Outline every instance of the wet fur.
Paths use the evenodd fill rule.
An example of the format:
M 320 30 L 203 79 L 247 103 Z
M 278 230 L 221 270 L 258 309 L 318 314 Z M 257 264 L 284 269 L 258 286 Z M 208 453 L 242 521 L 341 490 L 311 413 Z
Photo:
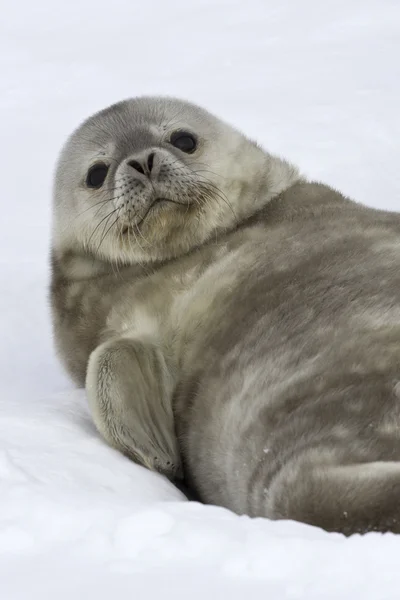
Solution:
M 323 184 L 305 181 L 290 164 L 270 155 L 237 132 L 199 108 L 179 101 L 147 98 L 124 102 L 92 117 L 69 139 L 59 161 L 55 187 L 51 293 L 56 344 L 62 361 L 78 385 L 85 383 L 94 420 L 104 439 L 135 460 L 174 479 L 185 479 L 202 501 L 226 506 L 236 512 L 276 519 L 295 519 L 347 534 L 372 530 L 400 532 L 400 215 L 363 207 Z M 205 184 L 199 165 L 207 169 L 208 191 L 182 213 L 174 206 L 150 218 L 142 237 L 127 244 L 118 228 L 102 241 L 92 233 L 103 213 L 94 216 L 93 206 L 114 188 L 93 195 L 83 188 L 82 179 L 92 159 L 100 154 L 113 159 L 117 173 L 128 156 L 139 156 L 149 148 L 159 148 L 168 172 L 170 157 L 163 133 L 189 124 L 201 137 L 199 156 L 189 157 L 195 181 L 183 183 L 182 198 L 193 198 L 185 186 Z M 145 187 L 141 197 L 132 194 L 133 213 L 139 217 L 147 202 Z M 185 168 L 189 159 L 175 153 L 173 159 Z

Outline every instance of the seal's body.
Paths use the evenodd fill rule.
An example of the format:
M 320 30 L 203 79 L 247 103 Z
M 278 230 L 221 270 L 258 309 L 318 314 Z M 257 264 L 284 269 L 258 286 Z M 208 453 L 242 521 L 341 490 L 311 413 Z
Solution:
M 291 518 L 349 534 L 374 530 L 400 531 L 400 273 L 400 215 L 361 207 L 325 185 L 306 182 L 290 164 L 268 154 L 246 138 L 200 108 L 175 100 L 145 98 L 120 103 L 92 117 L 73 134 L 63 151 L 56 176 L 55 193 L 52 300 L 56 341 L 62 359 L 77 382 L 86 386 L 94 421 L 107 441 L 137 461 L 176 480 L 183 476 L 204 502 L 223 505 L 237 512 L 276 519 Z

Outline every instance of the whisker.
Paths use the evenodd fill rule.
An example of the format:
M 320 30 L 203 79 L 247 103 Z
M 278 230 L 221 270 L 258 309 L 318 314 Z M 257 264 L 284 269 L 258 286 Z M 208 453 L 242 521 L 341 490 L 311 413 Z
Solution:
M 110 226 L 102 237 L 100 241 L 99 245 L 97 248 L 97 253 L 99 253 L 101 245 L 109 232 L 112 228 L 118 221 L 120 217 L 118 214 L 117 217 Z M 107 222 L 106 225 L 107 227 Z
M 98 202 L 81 212 L 76 215 L 75 219 L 79 218 L 81 216 L 90 210 L 94 209 L 96 206 L 103 205 L 108 202 L 112 201 L 112 199 L 105 199 L 105 200 Z M 97 213 L 96 214 L 97 216 Z
M 100 226 L 105 220 L 110 218 L 118 209 L 115 209 L 109 213 L 102 219 L 100 221 L 96 226 L 89 238 L 87 245 L 90 246 L 90 243 L 92 238 Z

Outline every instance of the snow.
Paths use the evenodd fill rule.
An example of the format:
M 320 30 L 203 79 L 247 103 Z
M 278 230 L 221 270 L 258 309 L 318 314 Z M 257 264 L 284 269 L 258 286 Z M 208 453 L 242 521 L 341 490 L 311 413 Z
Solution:
M 348 539 L 301 524 L 239 517 L 224 509 L 189 502 L 165 479 L 130 462 L 101 442 L 90 420 L 83 391 L 74 389 L 57 362 L 52 346 L 47 296 L 51 185 L 55 158 L 65 138 L 84 117 L 114 101 L 139 94 L 170 94 L 194 100 L 236 125 L 271 150 L 292 159 L 307 174 L 331 184 L 360 201 L 379 207 L 399 209 L 398 141 L 400 132 L 400 5 L 398 0 L 160 0 L 156 1 L 54 0 L 3 1 L 0 21 L 1 209 L 0 236 L 0 333 L 0 597 L 5 600 L 95 598 L 181 598 L 322 599 L 398 599 L 400 538 L 373 533 Z

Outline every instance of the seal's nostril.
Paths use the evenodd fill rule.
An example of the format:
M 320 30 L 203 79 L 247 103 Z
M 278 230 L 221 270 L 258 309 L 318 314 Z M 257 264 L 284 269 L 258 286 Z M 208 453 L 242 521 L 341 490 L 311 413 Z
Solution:
M 147 164 L 149 172 L 151 172 L 153 167 L 154 160 L 154 156 L 155 156 L 154 152 L 150 154 L 147 161 Z
M 129 166 L 130 166 L 139 172 L 139 173 L 144 174 L 144 170 L 140 163 L 134 160 L 128 162 Z

